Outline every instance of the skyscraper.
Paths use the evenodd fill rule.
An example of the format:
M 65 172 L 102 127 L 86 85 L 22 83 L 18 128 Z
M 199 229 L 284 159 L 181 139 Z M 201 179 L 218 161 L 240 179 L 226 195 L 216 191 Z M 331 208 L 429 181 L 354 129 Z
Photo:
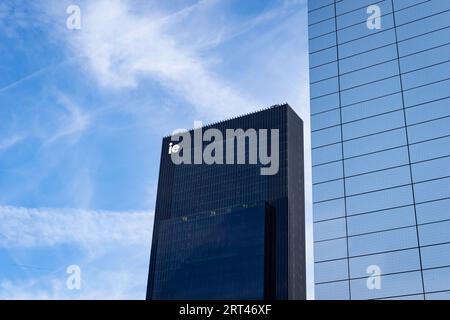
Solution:
M 316 299 L 450 299 L 450 1 L 436 0 L 309 0 L 309 25 L 313 186 L 313 202 Z
M 288 105 L 280 105 L 247 115 L 181 133 L 179 137 L 174 136 L 163 139 L 147 294 L 147 299 L 306 299 L 304 211 L 303 144 L 303 122 Z M 216 158 L 214 163 L 204 158 L 213 140 L 217 148 L 213 153 Z M 260 159 L 265 154 L 269 154 L 274 162 L 270 164 L 275 170 L 268 170 L 268 162 Z M 265 133 L 267 138 L 270 132 L 270 139 L 263 139 Z M 178 162 L 183 157 L 184 163 Z

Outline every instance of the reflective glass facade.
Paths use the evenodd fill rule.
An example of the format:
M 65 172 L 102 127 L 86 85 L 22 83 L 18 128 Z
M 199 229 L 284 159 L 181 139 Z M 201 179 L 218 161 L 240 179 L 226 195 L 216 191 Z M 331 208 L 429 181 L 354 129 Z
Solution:
M 224 137 L 227 129 L 241 130 L 279 129 L 279 169 L 276 175 L 261 175 L 262 164 L 174 164 L 168 152 L 172 137 L 163 138 L 160 169 L 147 294 L 147 299 L 259 299 L 306 299 L 304 209 L 303 144 L 303 122 L 288 105 L 280 105 L 240 117 L 203 127 L 189 133 L 193 138 L 199 129 L 203 135 L 208 129 L 218 129 Z M 250 147 L 248 141 L 245 156 L 248 161 Z M 195 154 L 194 145 L 191 150 L 182 150 Z M 272 142 L 269 138 L 268 151 Z
M 309 24 L 313 189 L 314 245 L 315 257 L 315 299 L 450 299 L 450 8 L 450 1 L 438 0 L 309 0 Z M 373 27 L 376 22 L 380 23 L 379 28 Z

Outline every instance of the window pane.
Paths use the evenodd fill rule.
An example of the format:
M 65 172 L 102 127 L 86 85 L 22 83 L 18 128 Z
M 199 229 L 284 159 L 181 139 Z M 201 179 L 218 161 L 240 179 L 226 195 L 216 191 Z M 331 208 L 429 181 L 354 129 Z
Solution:
M 326 19 L 333 18 L 335 17 L 334 5 L 329 5 L 327 6 L 322 8 L 311 12 L 308 14 L 308 19 L 309 25 L 311 25 L 319 22 Z M 316 2 L 318 1 L 313 1 Z
M 407 147 L 398 148 L 389 150 L 349 159 L 346 159 L 344 162 L 346 175 L 349 176 L 382 169 L 404 165 L 406 165 L 409 163 L 408 152 Z
M 423 202 L 435 200 L 442 199 L 450 197 L 450 178 L 442 179 L 439 180 L 415 184 L 414 187 L 417 202 Z
M 332 61 L 336 61 L 337 59 L 337 47 L 333 47 L 328 49 L 322 50 L 318 52 L 310 54 L 310 68 L 313 68 L 323 64 L 328 63 Z M 314 72 L 314 69 L 311 69 L 311 72 Z
M 411 161 L 416 162 L 435 158 L 450 155 L 450 149 L 442 147 L 445 146 L 450 145 L 450 137 L 442 138 L 416 144 L 410 145 Z
M 310 52 L 314 53 L 320 50 L 322 50 L 336 45 L 336 37 L 334 33 L 330 33 L 332 34 L 327 34 L 310 40 L 309 43 L 309 48 Z
M 350 177 L 345 179 L 346 191 L 346 195 L 351 195 L 364 193 L 405 185 L 411 183 L 410 171 L 409 166 L 404 166 L 398 168 L 388 169 L 371 173 Z
M 402 76 L 403 86 L 404 90 L 408 90 L 412 88 L 429 84 L 433 82 L 441 81 L 450 78 L 450 62 L 442 63 L 438 65 L 427 67 L 427 68 L 405 74 Z
M 341 73 L 345 73 L 353 71 L 359 69 L 367 67 L 390 60 L 397 59 L 397 48 L 395 44 L 393 44 L 388 46 L 376 49 L 353 56 L 339 60 L 339 64 Z
M 342 106 L 345 106 L 380 97 L 386 95 L 396 93 L 400 91 L 400 83 L 399 76 L 396 77 L 372 83 L 355 88 L 347 90 L 341 92 Z
M 421 224 L 450 219 L 450 199 L 443 200 L 425 203 L 421 204 L 417 204 L 416 208 L 418 223 Z
M 406 25 L 400 26 L 397 28 L 398 40 L 400 41 L 411 38 L 424 33 L 434 31 L 448 26 L 450 19 L 450 12 L 443 12 L 436 15 L 423 19 L 415 21 Z M 396 16 L 399 14 L 397 12 Z
M 327 262 L 315 263 L 315 270 L 314 274 L 315 282 L 318 283 L 324 282 L 341 280 L 348 279 L 348 263 L 346 258 L 342 260 L 338 260 L 332 261 Z
M 323 284 L 319 284 L 315 286 L 315 300 L 349 300 L 349 281 L 342 281 L 340 282 L 335 282 Z
M 408 127 L 408 135 L 410 139 L 410 143 L 423 142 L 421 141 L 432 139 L 450 135 L 450 117 L 442 119 L 436 120 L 429 122 Z
M 334 0 L 308 0 L 308 9 L 309 11 L 313 11 L 314 10 L 334 3 Z
M 425 290 L 427 292 L 433 291 L 437 291 L 450 290 L 450 268 L 441 268 L 443 269 L 424 270 L 423 275 L 424 276 Z
M 450 266 L 450 244 L 446 244 L 442 245 L 438 245 L 421 248 L 421 254 L 422 258 L 423 268 L 434 268 L 446 266 Z
M 335 109 L 330 111 L 314 115 L 311 116 L 311 128 L 313 131 L 340 124 L 340 111 L 339 109 Z
M 340 107 L 339 106 L 339 95 L 340 94 L 336 93 L 334 94 L 325 96 L 311 99 L 310 104 L 311 102 L 311 113 L 313 114 L 326 111 Z
M 422 280 L 420 272 L 408 272 L 408 273 L 380 276 L 381 284 L 381 289 L 370 290 L 367 285 L 367 279 L 351 280 L 351 290 L 353 299 L 371 299 L 387 297 L 393 297 L 403 295 L 422 293 Z
M 371 134 L 373 134 L 393 129 L 401 128 L 405 126 L 404 119 L 404 114 L 402 110 L 385 114 L 354 122 L 349 123 L 343 125 L 343 130 L 344 140 L 347 140 Z
M 333 239 L 346 236 L 346 222 L 344 217 L 340 219 L 331 220 L 320 222 L 314 222 L 314 240 L 319 241 Z
M 346 0 L 344 1 L 336 1 L 336 11 L 337 15 L 340 15 L 348 12 L 362 7 L 366 7 L 370 5 L 375 1 L 373 0 Z
M 345 44 L 340 45 L 338 49 L 339 51 L 339 57 L 344 58 L 370 50 L 375 49 L 382 46 L 391 44 L 395 42 L 395 33 L 391 30 L 383 30 L 385 31 L 377 32 L 374 34 L 361 39 L 356 40 Z
M 419 36 L 400 42 L 398 48 L 399 48 L 400 56 L 401 57 L 415 53 L 421 51 L 433 48 L 441 45 L 445 45 L 449 42 L 448 39 L 448 30 L 446 29 L 441 30 Z
M 440 222 L 424 225 L 419 226 L 419 230 L 420 242 L 423 246 L 441 243 L 450 242 L 450 221 L 443 221 L 445 222 Z
M 431 15 L 433 15 L 446 10 L 450 9 L 450 2 L 446 1 L 442 1 L 427 1 L 410 8 L 396 12 L 396 18 L 398 25 L 406 24 L 415 20 L 421 19 Z
M 418 246 L 417 239 L 416 227 L 410 227 L 412 228 L 407 228 L 376 233 L 358 236 L 350 237 L 348 243 L 350 256 L 362 255 L 402 249 L 413 248 Z
M 341 142 L 341 129 L 339 125 L 338 127 L 334 127 L 313 132 L 311 133 L 312 144 L 314 148 L 322 146 L 339 142 Z
M 327 164 L 314 167 L 313 176 L 313 184 L 320 183 L 336 179 L 340 179 L 343 178 L 343 166 L 342 161 L 338 161 L 340 162 L 335 162 Z
M 347 257 L 347 243 L 346 239 L 336 239 L 338 240 L 333 240 L 315 243 L 314 246 L 314 250 L 315 262 L 318 262 L 328 260 L 339 259 Z
M 373 36 L 375 34 L 383 31 L 389 29 L 393 28 L 394 25 L 393 20 L 393 14 L 382 13 L 383 15 L 381 19 L 383 26 L 380 30 L 374 29 L 369 29 L 367 26 L 367 19 L 370 15 L 366 14 L 366 19 L 361 19 L 359 23 L 353 25 L 343 29 L 338 30 L 338 40 L 339 44 L 347 43 L 347 42 L 359 39 L 365 37 Z
M 341 143 L 337 143 L 332 145 L 318 148 L 312 150 L 312 164 L 315 165 L 319 165 L 325 163 L 342 159 L 342 145 Z M 315 169 L 313 167 L 313 173 Z
M 387 149 L 404 146 L 406 145 L 406 134 L 405 129 L 399 129 L 385 132 L 366 137 L 344 142 L 344 156 L 345 158 L 357 156 L 373 152 L 381 151 Z
M 418 182 L 426 180 L 434 179 L 447 176 L 450 176 L 450 157 L 432 160 L 412 165 L 412 170 L 413 174 L 414 182 Z
M 335 200 L 329 201 L 313 204 L 313 209 L 314 221 L 318 221 L 336 218 L 345 216 L 345 204 L 344 199 L 339 199 Z
M 444 99 L 422 105 L 411 108 L 406 109 L 407 123 L 409 125 L 421 122 L 432 120 L 446 116 L 450 116 L 450 98 Z
M 347 122 L 357 120 L 364 118 L 391 111 L 403 109 L 403 105 L 402 96 L 400 92 L 395 94 L 371 100 L 354 105 L 342 108 L 342 114 L 343 122 Z
M 309 32 L 309 38 L 311 39 L 336 30 L 335 23 L 335 19 L 329 19 L 324 21 L 323 21 L 310 26 L 309 26 L 308 30 Z
M 349 215 L 382 210 L 397 207 L 409 205 L 413 204 L 412 192 L 412 188 L 409 186 L 402 187 L 370 193 L 362 195 L 348 197 L 347 202 L 347 211 Z
M 385 274 L 402 272 L 420 270 L 420 262 L 418 249 L 408 249 L 410 250 L 405 250 L 393 252 L 354 258 L 350 259 L 351 278 L 366 277 L 371 275 L 367 273 L 368 266 L 379 266 L 382 275 Z
M 338 28 L 341 29 L 352 25 L 361 22 L 366 22 L 368 17 L 367 10 L 368 5 L 364 5 L 361 9 L 358 9 L 348 13 L 341 15 L 337 17 Z M 382 16 L 388 14 L 392 11 L 392 6 L 390 1 L 384 1 L 380 2 L 378 1 L 374 1 L 371 3 L 378 2 L 377 5 L 380 7 Z
M 426 300 L 450 300 L 450 291 L 444 291 L 446 292 L 442 292 L 426 294 Z
M 348 232 L 351 236 L 359 234 L 379 231 L 415 225 L 415 214 L 413 206 L 405 207 L 381 211 L 372 213 L 353 216 L 349 216 L 347 220 Z
M 444 46 L 436 48 L 419 53 L 406 57 L 400 59 L 400 63 L 402 72 L 406 72 L 414 70 L 435 64 L 449 60 L 450 60 L 450 44 Z
M 334 181 L 320 184 L 316 185 L 313 186 L 313 194 L 314 202 L 324 201 L 327 200 L 339 198 L 344 196 L 343 187 L 343 180 L 336 180 L 338 181 Z
M 336 78 L 331 78 L 333 79 L 323 80 L 319 82 L 313 83 L 310 86 L 311 98 L 316 98 L 325 95 L 333 93 L 338 92 L 339 89 L 338 84 L 338 79 Z

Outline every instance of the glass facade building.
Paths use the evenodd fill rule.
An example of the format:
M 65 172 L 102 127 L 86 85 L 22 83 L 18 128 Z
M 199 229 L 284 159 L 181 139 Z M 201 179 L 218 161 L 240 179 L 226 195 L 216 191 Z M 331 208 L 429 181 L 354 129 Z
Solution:
M 313 184 L 314 248 L 315 263 L 315 299 L 450 299 L 450 0 L 309 0 L 309 26 Z
M 252 147 L 245 133 L 245 164 L 175 164 L 168 150 L 173 137 L 163 138 L 160 169 L 148 282 L 147 299 L 163 300 L 184 299 L 190 300 L 207 299 L 306 299 L 303 152 L 303 122 L 288 105 L 279 105 L 257 112 L 196 129 L 188 132 L 194 142 L 197 132 L 203 136 L 209 129 L 217 129 L 225 138 L 227 129 L 247 131 L 254 128 L 257 132 L 262 129 L 277 129 L 279 133 L 279 169 L 275 175 L 261 175 L 262 164 L 249 164 L 250 151 Z M 199 150 L 195 145 L 189 150 L 181 150 L 193 155 Z M 273 140 L 269 139 L 267 149 L 271 150 Z M 209 142 L 202 141 L 201 149 L 205 148 Z M 229 141 L 224 139 L 220 142 L 224 145 Z M 233 156 L 237 162 L 237 151 Z

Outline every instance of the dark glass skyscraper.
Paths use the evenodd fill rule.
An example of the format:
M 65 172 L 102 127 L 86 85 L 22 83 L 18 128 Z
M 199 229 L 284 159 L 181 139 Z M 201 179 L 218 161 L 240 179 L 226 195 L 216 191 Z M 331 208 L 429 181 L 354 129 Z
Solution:
M 240 137 L 233 140 L 231 146 L 238 148 L 238 138 L 245 142 L 245 164 L 207 164 L 203 161 L 198 164 L 175 164 L 170 151 L 188 153 L 194 158 L 200 146 L 194 144 L 190 149 L 174 150 L 173 136 L 163 139 L 147 294 L 148 299 L 306 299 L 304 209 L 303 132 L 303 122 L 288 105 L 280 105 L 250 114 L 189 131 L 188 135 L 194 141 L 197 134 L 204 135 L 213 128 L 227 138 L 219 141 L 222 146 L 230 142 L 227 130 L 242 129 Z M 276 142 L 279 162 L 276 174 L 263 175 L 261 169 L 267 166 L 261 163 L 251 164 L 252 152 L 256 146 L 251 145 L 250 130 L 258 132 L 276 130 L 279 134 L 279 140 L 268 139 L 266 149 L 270 151 Z M 209 143 L 203 138 L 199 149 L 204 149 Z M 231 157 L 237 163 L 238 151 Z M 260 139 L 257 149 L 261 150 Z
M 450 299 L 450 0 L 309 0 L 309 32 L 310 60 L 314 236 L 316 299 Z

